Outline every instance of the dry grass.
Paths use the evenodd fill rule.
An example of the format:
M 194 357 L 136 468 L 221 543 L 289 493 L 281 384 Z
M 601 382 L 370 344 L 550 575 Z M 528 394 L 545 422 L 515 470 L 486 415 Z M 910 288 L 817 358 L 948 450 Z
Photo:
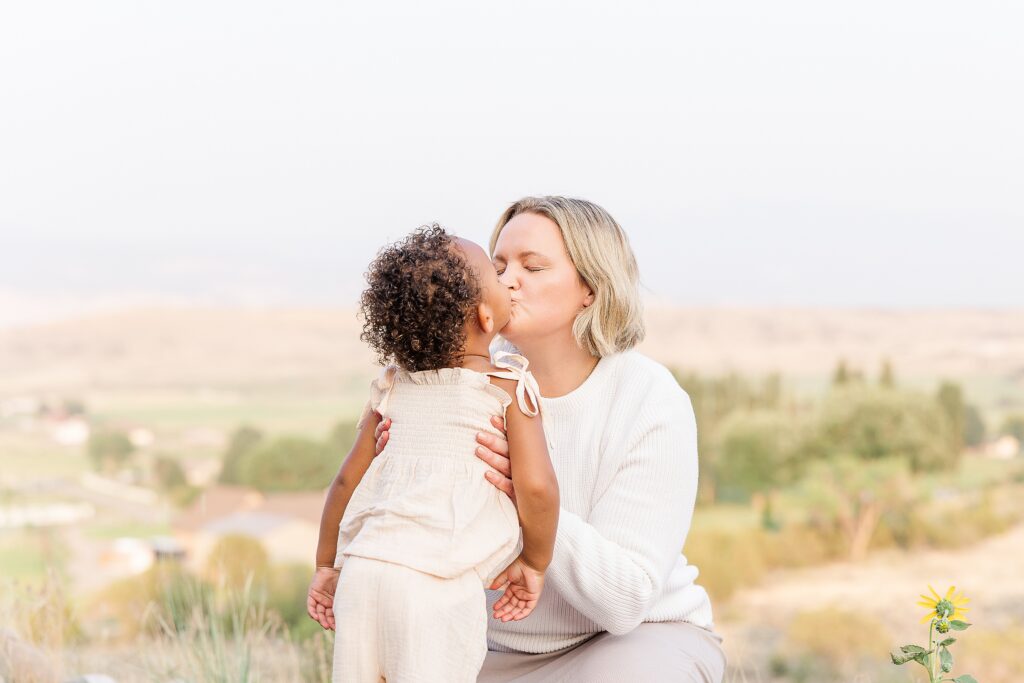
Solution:
M 103 673 L 117 680 L 189 681 L 193 683 L 305 682 L 329 680 L 331 670 L 333 637 L 321 632 L 301 642 L 290 637 L 276 615 L 246 586 L 238 591 L 222 588 L 212 592 L 185 588 L 160 604 L 150 602 L 140 615 L 141 633 L 127 641 L 106 637 L 102 623 L 81 621 L 59 577 L 51 574 L 41 587 L 34 588 L 8 581 L 0 587 L 0 624 L 0 680 L 24 683 L 54 683 L 89 673 Z

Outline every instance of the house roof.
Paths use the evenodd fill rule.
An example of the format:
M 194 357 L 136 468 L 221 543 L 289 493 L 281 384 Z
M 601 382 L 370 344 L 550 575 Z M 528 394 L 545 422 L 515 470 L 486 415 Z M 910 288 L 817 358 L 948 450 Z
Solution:
M 265 535 L 281 525 L 291 523 L 293 520 L 286 516 L 261 512 L 239 512 L 212 521 L 202 527 L 202 531 L 216 535 L 239 534 L 259 538 Z
M 210 527 L 215 523 L 241 514 L 262 514 L 258 521 L 245 522 L 263 530 L 270 523 L 270 519 L 300 520 L 318 526 L 320 522 L 327 491 L 292 492 L 265 494 L 250 488 L 238 486 L 214 485 L 204 490 L 191 507 L 179 514 L 174 523 L 175 530 L 193 532 L 201 529 L 208 531 L 218 527 Z M 249 533 L 245 531 L 220 531 L 219 533 Z
M 264 497 L 260 492 L 246 487 L 223 485 L 213 485 L 204 490 L 190 507 L 178 515 L 172 525 L 179 531 L 191 532 L 199 529 L 213 521 L 240 512 L 256 509 L 262 504 Z

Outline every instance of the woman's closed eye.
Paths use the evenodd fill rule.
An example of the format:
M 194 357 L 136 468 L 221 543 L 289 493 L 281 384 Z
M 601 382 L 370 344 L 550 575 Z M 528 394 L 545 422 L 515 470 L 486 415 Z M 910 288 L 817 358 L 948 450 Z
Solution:
M 539 267 L 526 267 L 525 270 L 532 272 L 537 272 L 546 269 Z M 499 276 L 503 274 L 504 270 L 503 268 L 499 269 L 496 269 L 496 272 Z

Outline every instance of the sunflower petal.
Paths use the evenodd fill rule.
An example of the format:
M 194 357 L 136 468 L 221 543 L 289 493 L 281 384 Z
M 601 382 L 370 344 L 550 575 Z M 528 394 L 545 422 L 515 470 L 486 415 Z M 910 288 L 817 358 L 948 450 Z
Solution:
M 929 621 L 935 617 L 934 611 L 930 613 L 925 615 L 919 622 L 920 623 L 925 623 Z
M 928 587 L 931 592 L 933 595 L 936 602 L 940 601 L 942 599 L 941 598 L 932 586 L 929 583 Z

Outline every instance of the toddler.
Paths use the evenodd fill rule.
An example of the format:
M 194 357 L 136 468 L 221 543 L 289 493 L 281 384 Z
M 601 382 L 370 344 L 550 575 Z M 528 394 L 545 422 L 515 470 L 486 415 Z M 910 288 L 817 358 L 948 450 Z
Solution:
M 435 225 L 418 229 L 405 240 L 383 249 L 369 267 L 367 290 L 362 294 L 363 339 L 377 352 L 384 369 L 371 386 L 371 399 L 360 421 L 356 441 L 329 490 L 321 522 L 316 569 L 306 604 L 311 617 L 336 632 L 333 671 L 334 683 L 474 682 L 486 655 L 487 608 L 484 588 L 504 589 L 502 619 L 523 619 L 532 611 L 543 589 L 544 573 L 552 556 L 559 509 L 558 488 L 541 422 L 539 390 L 523 356 L 497 353 L 492 364 L 487 348 L 510 317 L 510 296 L 482 248 Z M 489 467 L 474 455 L 478 432 L 499 433 L 489 420 L 497 414 L 505 418 L 516 503 L 484 479 Z M 375 458 L 375 430 L 381 418 L 392 419 L 387 449 Z

